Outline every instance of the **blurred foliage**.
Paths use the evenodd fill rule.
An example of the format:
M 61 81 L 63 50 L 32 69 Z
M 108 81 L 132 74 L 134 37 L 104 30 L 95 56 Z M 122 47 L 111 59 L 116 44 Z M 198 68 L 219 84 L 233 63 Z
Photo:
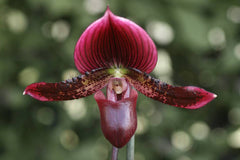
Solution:
M 235 160 L 240 159 L 240 37 L 240 6 L 239 1 L 207 0 L 113 0 L 108 2 L 112 11 L 117 15 L 131 19 L 148 31 L 156 43 L 160 56 L 158 68 L 153 72 L 154 76 L 176 85 L 192 85 L 199 86 L 217 94 L 218 98 L 203 108 L 196 110 L 189 110 L 181 109 L 162 104 L 140 95 L 138 101 L 138 128 L 136 136 L 136 160 L 229 160 Z M 55 159 L 62 160 L 82 160 L 109 159 L 111 152 L 111 145 L 105 140 L 100 128 L 99 112 L 97 105 L 92 96 L 80 100 L 65 102 L 40 102 L 27 96 L 22 96 L 22 92 L 28 84 L 41 81 L 56 82 L 78 74 L 74 65 L 73 57 L 74 47 L 80 35 L 88 25 L 103 15 L 106 8 L 106 2 L 101 0 L 0 0 L 0 135 L 0 160 L 7 160 L 51 160 Z M 124 147 L 120 152 L 119 159 L 124 159 L 125 155 Z

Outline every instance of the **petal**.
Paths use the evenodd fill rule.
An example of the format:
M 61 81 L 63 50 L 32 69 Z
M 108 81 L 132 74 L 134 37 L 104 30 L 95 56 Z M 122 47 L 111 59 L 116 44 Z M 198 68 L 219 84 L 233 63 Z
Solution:
M 81 36 L 76 45 L 74 55 L 75 64 L 78 70 L 82 73 L 91 70 L 95 68 L 108 67 L 131 67 L 136 68 L 149 74 L 154 68 L 156 64 L 157 60 L 157 51 L 155 46 L 153 42 L 146 32 L 139 26 L 133 22 L 127 19 L 121 17 L 115 16 L 108 7 L 104 16 L 93 23 L 87 28 Z
M 88 96 L 96 92 L 104 87 L 112 76 L 108 73 L 106 69 L 99 69 L 95 70 L 92 70 L 91 73 L 86 72 L 85 75 L 83 75 L 73 78 L 70 80 L 63 81 L 58 83 L 48 83 L 42 82 L 38 83 L 34 83 L 28 86 L 25 90 L 23 94 L 27 94 L 38 100 L 43 101 L 55 101 L 66 100 L 77 99 L 79 98 Z
M 204 89 L 192 86 L 180 87 L 171 86 L 171 85 L 165 83 L 151 77 L 147 74 L 140 71 L 136 69 L 129 69 L 125 77 L 128 82 L 140 92 L 148 97 L 159 101 L 163 103 L 178 107 L 189 109 L 196 109 L 201 107 L 205 105 L 216 97 L 216 95 L 205 90 Z
M 98 104 L 100 112 L 101 122 L 101 127 L 104 135 L 109 142 L 114 146 L 118 148 L 120 148 L 127 144 L 136 131 L 137 125 L 136 105 L 137 97 L 138 95 L 136 91 L 132 89 L 130 95 L 130 97 L 119 101 L 113 101 L 106 99 L 102 91 L 98 91 L 94 96 Z

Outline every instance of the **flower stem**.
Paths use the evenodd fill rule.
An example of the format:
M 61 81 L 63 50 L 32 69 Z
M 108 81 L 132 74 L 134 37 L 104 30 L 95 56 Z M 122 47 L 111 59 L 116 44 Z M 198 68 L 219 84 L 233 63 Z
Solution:
M 117 160 L 118 158 L 118 148 L 117 148 L 113 146 L 112 149 L 112 156 L 111 160 Z
M 134 134 L 128 143 L 127 146 L 127 160 L 134 160 L 134 146 L 135 140 L 135 136 Z

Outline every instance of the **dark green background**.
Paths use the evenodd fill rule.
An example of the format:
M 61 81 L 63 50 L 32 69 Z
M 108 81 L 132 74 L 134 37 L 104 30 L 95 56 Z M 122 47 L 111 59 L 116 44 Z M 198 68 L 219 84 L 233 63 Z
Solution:
M 171 68 L 165 72 L 161 71 L 162 75 L 153 72 L 153 76 L 161 78 L 169 83 L 177 85 L 192 85 L 201 87 L 217 94 L 218 98 L 201 109 L 195 110 L 187 110 L 168 106 L 152 100 L 139 94 L 137 110 L 139 121 L 139 129 L 136 135 L 136 160 L 235 160 L 240 159 L 240 59 L 240 20 L 236 14 L 240 12 L 240 1 L 207 0 L 113 0 L 108 2 L 113 13 L 131 19 L 146 30 L 151 22 L 161 22 L 168 25 L 167 29 L 172 28 L 174 35 L 173 40 L 166 44 L 155 41 L 157 48 L 170 60 L 162 59 Z M 105 139 L 101 131 L 98 107 L 93 96 L 87 97 L 82 101 L 71 102 L 41 102 L 26 96 L 21 95 L 24 89 L 30 83 L 43 81 L 50 82 L 57 82 L 63 80 L 63 72 L 69 76 L 76 76 L 77 72 L 69 72 L 69 69 L 76 70 L 73 58 L 74 47 L 80 35 L 88 25 L 103 15 L 107 4 L 99 0 L 93 0 L 91 5 L 89 1 L 75 0 L 0 0 L 0 160 L 97 160 L 108 159 L 111 151 L 111 146 Z M 68 112 L 71 105 L 78 104 L 85 103 L 78 111 L 75 119 Z M 125 147 L 120 152 L 119 160 L 125 159 Z M 195 139 L 198 132 L 201 136 L 206 133 L 201 140 Z M 193 133 L 192 129 L 194 125 L 198 130 Z M 197 124 L 202 124 L 203 129 L 199 128 Z M 89 9 L 96 9 L 95 14 Z

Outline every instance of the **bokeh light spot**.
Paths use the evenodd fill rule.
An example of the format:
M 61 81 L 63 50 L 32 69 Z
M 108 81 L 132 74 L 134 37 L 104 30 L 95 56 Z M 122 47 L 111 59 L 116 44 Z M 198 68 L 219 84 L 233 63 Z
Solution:
M 158 59 L 157 64 L 154 70 L 153 71 L 153 72 L 157 77 L 162 78 L 160 79 L 169 83 L 171 83 L 171 78 L 170 78 L 172 74 L 172 62 L 168 52 L 164 50 L 159 50 L 158 53 Z
M 75 77 L 79 75 L 79 72 L 75 69 L 69 69 L 65 70 L 62 74 L 62 80 L 73 79 L 71 78 Z
M 219 27 L 215 27 L 211 29 L 210 30 L 208 33 L 208 40 L 210 44 L 214 49 L 219 50 L 223 49 L 225 46 L 226 41 L 225 37 L 225 33 L 223 29 Z
M 62 132 L 60 136 L 60 141 L 62 145 L 65 149 L 70 150 L 74 149 L 79 143 L 79 139 L 77 134 L 72 130 L 66 130 Z
M 240 59 L 240 43 L 238 43 L 234 48 L 234 54 L 239 61 Z
M 240 23 L 240 15 L 239 17 L 240 13 L 240 6 L 231 6 L 227 11 L 227 18 L 233 22 L 236 23 Z
M 194 123 L 190 128 L 190 131 L 193 137 L 197 140 L 202 140 L 206 138 L 207 138 L 208 135 L 210 130 L 208 126 L 205 122 L 198 122 Z
M 173 146 L 177 149 L 182 151 L 186 151 L 190 149 L 192 145 L 192 142 L 190 137 L 186 132 L 182 131 L 178 131 L 174 133 L 173 134 L 171 138 L 171 142 Z
M 18 10 L 13 10 L 8 13 L 6 18 L 6 22 L 8 26 L 9 30 L 15 33 L 20 33 L 25 31 L 27 27 L 28 23 L 28 21 L 26 15 L 22 12 Z
M 136 134 L 142 134 L 146 132 L 147 131 L 148 123 L 147 119 L 143 116 L 138 115 L 137 120 L 137 125 L 138 123 L 137 127 Z
M 229 135 L 228 140 L 228 142 L 229 146 L 230 146 L 234 148 L 240 148 L 240 128 L 238 129 Z
M 163 45 L 167 45 L 173 41 L 174 37 L 174 32 L 172 28 L 168 23 L 159 21 L 153 21 L 149 23 L 148 23 L 146 28 L 148 33 L 149 33 L 152 38 L 159 44 Z
M 106 8 L 106 4 L 105 0 L 85 0 L 84 3 L 85 8 L 88 13 L 93 15 L 96 14 L 103 12 Z
M 59 20 L 57 21 L 52 24 L 51 31 L 51 35 L 56 41 L 60 41 L 60 42 L 65 40 L 69 35 L 70 31 L 70 27 L 69 23 L 63 20 Z
M 85 101 L 84 99 L 78 99 L 76 100 L 68 101 L 64 101 L 64 108 L 72 120 L 79 120 L 83 118 L 86 114 L 87 111 Z
M 19 73 L 18 78 L 20 84 L 24 86 L 26 86 L 37 81 L 39 77 L 40 73 L 39 72 L 36 68 L 30 67 L 26 67 L 28 68 L 25 68 Z

